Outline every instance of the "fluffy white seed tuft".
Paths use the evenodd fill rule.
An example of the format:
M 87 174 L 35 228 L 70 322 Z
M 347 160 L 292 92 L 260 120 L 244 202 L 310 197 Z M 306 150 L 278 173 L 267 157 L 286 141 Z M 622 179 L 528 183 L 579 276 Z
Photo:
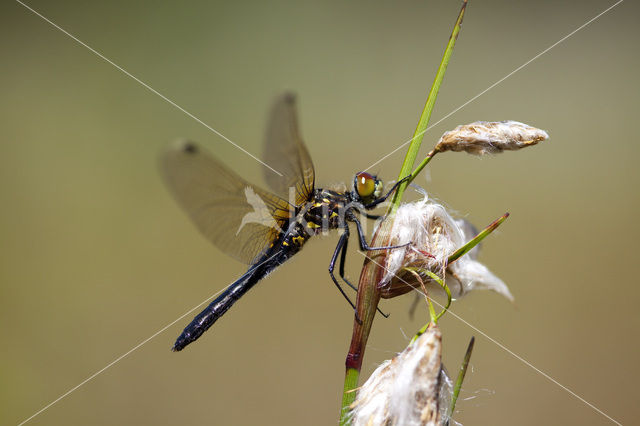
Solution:
M 351 407 L 352 422 L 353 426 L 374 425 L 427 425 L 432 426 L 444 424 L 452 391 L 452 384 L 441 365 L 441 331 L 436 327 L 432 327 L 398 355 L 380 365 L 360 389 L 356 400 Z
M 390 250 L 385 260 L 385 274 L 381 283 L 383 289 L 409 285 L 417 289 L 422 287 L 414 275 L 404 268 L 426 269 L 441 276 L 448 257 L 477 234 L 477 230 L 466 220 L 455 220 L 442 205 L 431 201 L 425 196 L 422 200 L 403 204 L 397 210 L 388 244 L 395 245 L 411 244 L 405 247 Z M 476 246 L 471 252 L 457 260 L 446 268 L 445 282 L 449 288 L 453 298 L 459 298 L 476 289 L 492 290 L 513 301 L 513 297 L 505 283 L 495 275 L 485 266 L 477 260 L 479 246 Z M 442 294 L 442 288 L 425 274 L 421 275 L 429 291 Z

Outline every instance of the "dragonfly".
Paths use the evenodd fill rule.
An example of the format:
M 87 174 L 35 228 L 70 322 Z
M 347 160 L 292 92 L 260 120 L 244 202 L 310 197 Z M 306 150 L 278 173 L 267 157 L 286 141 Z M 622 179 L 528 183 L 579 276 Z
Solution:
M 341 229 L 342 233 L 329 263 L 329 275 L 343 296 L 355 308 L 335 276 L 336 261 L 340 255 L 339 275 L 350 287 L 355 288 L 345 277 L 344 268 L 349 236 L 349 223 L 355 223 L 362 251 L 392 249 L 400 246 L 371 247 L 367 244 L 360 217 L 377 219 L 381 217 L 367 212 L 385 201 L 404 179 L 399 181 L 383 196 L 383 182 L 375 176 L 365 172 L 355 174 L 352 190 L 316 189 L 314 165 L 299 132 L 295 95 L 286 92 L 275 100 L 270 112 L 264 145 L 264 161 L 280 173 L 265 169 L 265 179 L 272 191 L 268 191 L 246 181 L 194 142 L 183 140 L 172 145 L 161 157 L 161 169 L 164 180 L 173 196 L 202 234 L 225 253 L 249 265 L 248 271 L 228 287 L 187 325 L 172 347 L 172 351 L 180 351 L 196 340 L 230 309 L 232 305 L 268 274 L 299 252 L 310 237 L 334 229 Z

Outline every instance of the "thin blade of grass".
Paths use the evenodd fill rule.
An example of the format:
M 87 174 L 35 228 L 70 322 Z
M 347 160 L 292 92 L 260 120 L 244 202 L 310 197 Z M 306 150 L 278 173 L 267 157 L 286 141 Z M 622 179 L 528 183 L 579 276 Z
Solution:
M 451 419 L 454 411 L 456 402 L 458 398 L 461 388 L 462 384 L 464 380 L 470 359 L 473 350 L 475 339 L 473 336 L 470 341 L 458 374 L 454 388 L 448 414 L 448 418 L 445 426 L 449 426 L 450 419 Z
M 448 264 L 450 264 L 470 251 L 488 235 L 492 232 L 502 223 L 509 217 L 509 213 L 505 213 L 504 215 L 497 219 L 493 222 L 477 235 L 472 239 L 449 256 L 448 260 Z
M 399 174 L 399 180 L 411 174 L 415 160 L 418 154 L 423 137 L 428 125 L 440 87 L 442 82 L 460 30 L 467 4 L 467 0 L 464 0 L 452 32 L 436 74 L 419 121 Z M 400 203 L 403 194 L 409 182 L 401 183 L 394 194 L 391 205 L 389 208 L 389 213 L 394 213 Z

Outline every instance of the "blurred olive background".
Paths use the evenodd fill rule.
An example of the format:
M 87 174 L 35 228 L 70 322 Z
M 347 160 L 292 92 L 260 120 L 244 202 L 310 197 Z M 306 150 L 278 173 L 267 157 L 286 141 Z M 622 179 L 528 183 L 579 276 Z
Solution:
M 164 188 L 156 166 L 159 153 L 176 136 L 199 141 L 250 181 L 262 181 L 258 163 L 16 2 L 1 5 L 0 125 L 0 328 L 4 342 L 0 350 L 0 424 L 18 424 L 236 279 L 246 269 L 202 238 Z M 640 237 L 637 159 L 639 4 L 626 1 L 430 130 L 423 141 L 425 154 L 445 130 L 477 120 L 518 120 L 548 130 L 551 139 L 531 149 L 480 159 L 461 153 L 442 154 L 417 181 L 460 215 L 483 227 L 507 210 L 513 215 L 484 245 L 482 260 L 512 288 L 516 305 L 492 293 L 472 294 L 453 305 L 454 312 L 618 421 L 629 424 L 638 420 L 637 381 L 639 371 L 637 242 Z M 252 153 L 260 155 L 267 108 L 274 96 L 286 88 L 298 92 L 302 131 L 314 159 L 318 186 L 347 181 L 411 137 L 459 7 L 459 1 L 371 2 L 94 2 L 33 0 L 27 4 Z M 327 425 L 337 422 L 345 361 L 354 316 L 329 279 L 326 268 L 337 239 L 334 235 L 310 242 L 301 254 L 257 286 L 197 343 L 178 355 L 168 350 L 194 311 L 33 419 L 31 425 L 112 424 Z M 611 5 L 614 1 L 472 1 L 433 115 L 435 122 Z M 455 373 L 471 335 L 478 339 L 455 419 L 466 425 L 608 424 L 612 422 L 450 314 L 442 320 L 445 364 Z M 413 321 L 407 315 L 412 295 L 381 303 L 390 318 L 376 320 L 364 361 L 364 378 L 383 360 L 404 348 L 411 334 L 427 320 L 423 304 Z M 397 178 L 404 148 L 371 169 L 388 180 Z M 356 282 L 362 259 L 352 243 L 347 274 Z

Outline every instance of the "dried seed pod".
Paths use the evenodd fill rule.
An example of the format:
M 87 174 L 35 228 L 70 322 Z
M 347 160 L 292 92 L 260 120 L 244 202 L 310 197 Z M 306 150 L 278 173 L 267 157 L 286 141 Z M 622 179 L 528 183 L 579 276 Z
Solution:
M 471 154 L 478 155 L 501 153 L 506 150 L 516 150 L 534 145 L 541 141 L 548 139 L 548 134 L 544 131 L 516 121 L 509 121 L 492 122 L 480 121 L 465 125 L 461 125 L 450 131 L 443 134 L 435 148 L 434 152 L 455 151 L 464 151 Z
M 453 385 L 441 365 L 441 331 L 436 327 L 430 327 L 425 333 L 398 355 L 380 365 L 360 389 L 356 401 L 351 405 L 353 426 L 368 425 L 444 425 Z

